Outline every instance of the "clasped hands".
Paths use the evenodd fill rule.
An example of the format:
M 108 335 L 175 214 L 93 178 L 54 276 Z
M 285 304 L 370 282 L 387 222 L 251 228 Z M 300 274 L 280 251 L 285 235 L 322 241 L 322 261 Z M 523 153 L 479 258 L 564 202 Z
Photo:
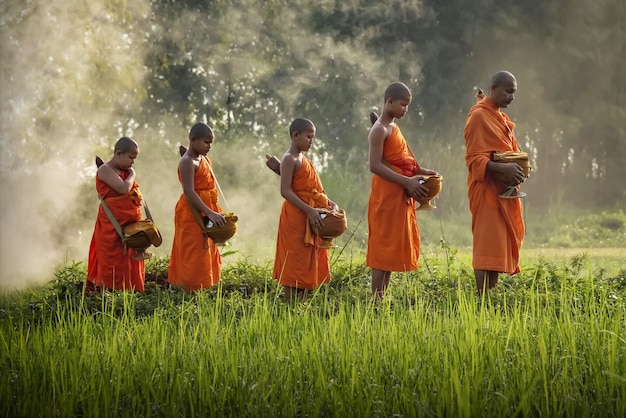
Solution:
M 504 175 L 506 178 L 505 184 L 510 187 L 516 186 L 524 182 L 526 178 L 523 170 L 521 166 L 514 162 L 501 162 L 503 163 L 498 163 L 500 168 L 500 173 Z

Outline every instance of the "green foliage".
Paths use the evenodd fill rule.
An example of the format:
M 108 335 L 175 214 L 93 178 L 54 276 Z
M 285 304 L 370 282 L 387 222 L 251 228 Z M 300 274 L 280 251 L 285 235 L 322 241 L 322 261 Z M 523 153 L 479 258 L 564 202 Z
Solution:
M 507 111 L 515 122 L 518 141 L 532 157 L 533 172 L 524 187 L 529 205 L 541 212 L 560 204 L 600 211 L 623 207 L 626 200 L 622 179 L 626 177 L 626 120 L 623 67 L 625 5 L 617 0 L 544 2 L 442 1 L 293 1 L 95 0 L 88 3 L 31 1 L 26 6 L 15 2 L 4 5 L 0 28 L 2 93 L 8 98 L 0 103 L 6 124 L 0 135 L 2 187 L 2 219 L 6 237 L 19 233 L 10 229 L 28 220 L 49 235 L 28 245 L 43 253 L 74 246 L 71 256 L 78 255 L 93 226 L 93 210 L 97 203 L 93 191 L 93 154 L 107 154 L 115 140 L 122 135 L 134 136 L 142 150 L 137 162 L 138 182 L 166 236 L 165 249 L 172 240 L 171 212 L 181 188 L 176 178 L 177 146 L 186 143 L 190 125 L 204 120 L 216 129 L 216 169 L 225 170 L 222 186 L 239 189 L 245 197 L 258 190 L 263 155 L 269 151 L 279 155 L 287 147 L 287 124 L 296 116 L 309 117 L 318 125 L 318 139 L 309 154 L 322 170 L 325 182 L 354 218 L 365 205 L 370 174 L 367 167 L 368 112 L 381 109 L 383 90 L 390 81 L 403 80 L 413 91 L 413 101 L 406 117 L 399 122 L 421 165 L 441 172 L 445 176 L 440 208 L 452 219 L 467 211 L 463 137 L 465 117 L 478 87 L 487 89 L 490 75 L 504 65 L 518 77 L 517 99 Z M 250 160 L 253 182 L 246 178 L 231 160 Z M 73 178 L 72 187 L 60 187 Z
M 392 415 L 475 416 L 623 416 L 626 411 L 625 354 L 626 270 L 607 273 L 585 253 L 554 264 L 542 258 L 515 277 L 506 277 L 485 300 L 475 298 L 471 271 L 458 261 L 456 251 L 443 242 L 446 258 L 422 256 L 422 268 L 415 273 L 393 275 L 390 297 L 376 305 L 369 300 L 369 273 L 362 263 L 337 262 L 333 265 L 334 279 L 297 305 L 284 305 L 279 287 L 269 279 L 269 266 L 239 262 L 225 270 L 222 284 L 193 295 L 150 285 L 145 293 L 105 292 L 86 298 L 82 297 L 83 264 L 77 263 L 60 268 L 51 284 L 34 292 L 0 296 L 0 363 L 4 371 L 0 378 L 0 412 L 6 416 L 32 416 L 46 406 L 49 416 L 388 416 Z M 149 262 L 149 271 L 156 276 L 164 274 L 165 258 Z
M 227 294 L 238 292 L 243 297 L 251 297 L 252 295 L 267 292 L 276 292 L 277 285 L 271 278 L 272 268 L 269 264 L 264 266 L 251 264 L 245 261 L 239 261 L 225 268 L 222 275 L 222 282 L 220 292 Z
M 574 247 L 583 248 L 592 245 L 595 247 L 621 247 L 626 241 L 626 214 L 621 210 L 617 212 L 604 212 L 582 216 L 577 219 L 573 223 L 561 224 L 546 242 L 547 246 L 570 247 Z
M 401 123 L 422 165 L 440 170 L 446 176 L 447 210 L 458 212 L 465 202 L 462 139 L 463 120 L 478 86 L 488 89 L 487 78 L 495 71 L 494 62 L 507 61 L 518 78 L 520 100 L 509 110 L 518 124 L 518 140 L 533 155 L 533 175 L 525 187 L 533 204 L 544 208 L 551 204 L 551 196 L 563 193 L 578 205 L 623 203 L 624 194 L 606 185 L 624 177 L 619 155 L 624 155 L 623 95 L 600 95 L 623 82 L 610 70 L 606 78 L 594 77 L 594 86 L 586 85 L 585 103 L 594 112 L 581 112 L 578 99 L 585 93 L 573 93 L 571 86 L 606 68 L 618 68 L 620 57 L 606 53 L 606 62 L 596 59 L 597 49 L 613 51 L 622 29 L 609 33 L 605 31 L 618 24 L 625 8 L 609 0 L 604 7 L 568 0 L 570 21 L 563 21 L 561 10 L 546 2 L 507 3 L 494 9 L 489 1 L 470 6 L 461 1 L 443 2 L 432 1 L 383 4 L 364 0 L 340 3 L 329 1 L 283 6 L 279 3 L 229 2 L 203 9 L 213 20 L 201 19 L 196 2 L 152 1 L 158 27 L 167 24 L 170 29 L 156 38 L 146 53 L 146 66 L 151 69 L 146 80 L 151 95 L 142 108 L 147 114 L 156 108 L 159 114 L 176 114 L 185 129 L 194 120 L 206 118 L 228 142 L 242 136 L 253 137 L 264 153 L 294 116 L 309 116 L 318 126 L 318 143 L 312 151 L 338 183 L 346 180 L 343 172 L 354 169 L 353 161 L 366 164 L 367 112 L 382 105 L 382 90 L 391 80 L 402 79 L 413 89 L 414 98 L 411 110 Z M 592 30 L 595 36 L 581 38 L 580 26 Z M 308 28 L 295 24 L 303 19 L 312 22 Z M 352 210 L 358 206 L 351 198 L 346 206 Z M 258 25 L 252 17 L 263 16 L 263 25 Z M 226 29 L 235 26 L 241 28 L 237 34 Z M 356 181 L 356 189 L 368 182 Z M 533 27 L 532 32 L 519 29 Z

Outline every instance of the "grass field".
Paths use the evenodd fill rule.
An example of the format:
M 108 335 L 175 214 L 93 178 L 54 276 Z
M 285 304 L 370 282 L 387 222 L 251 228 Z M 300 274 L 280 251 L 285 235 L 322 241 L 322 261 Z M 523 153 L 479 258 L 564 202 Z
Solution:
M 361 262 L 342 258 L 333 263 L 333 281 L 301 303 L 290 307 L 282 302 L 280 288 L 269 279 L 269 266 L 237 261 L 225 268 L 221 285 L 193 296 L 149 283 L 144 294 L 107 292 L 85 299 L 80 295 L 86 267 L 81 262 L 60 268 L 50 286 L 0 295 L 0 409 L 2 416 L 158 417 L 219 416 L 576 416 L 621 417 L 626 415 L 626 270 L 622 249 L 548 251 L 526 250 L 523 274 L 504 278 L 486 300 L 476 298 L 467 254 L 440 250 L 423 256 L 427 262 L 415 273 L 393 275 L 390 298 L 376 305 L 369 300 L 369 272 Z M 167 259 L 155 259 L 147 265 L 150 279 L 160 281 Z

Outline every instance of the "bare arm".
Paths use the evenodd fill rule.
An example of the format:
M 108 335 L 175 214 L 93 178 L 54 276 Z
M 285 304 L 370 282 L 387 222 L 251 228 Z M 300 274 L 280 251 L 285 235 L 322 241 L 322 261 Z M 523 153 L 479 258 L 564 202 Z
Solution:
M 420 166 L 420 169 L 419 174 L 430 176 L 438 176 L 441 175 L 437 172 L 433 170 L 425 168 L 421 168 Z
M 99 178 L 117 192 L 121 194 L 126 194 L 131 190 L 135 180 L 135 170 L 131 167 L 128 169 L 129 173 L 128 177 L 124 181 L 118 174 L 110 165 L 106 164 L 102 164 L 98 169 L 97 173 Z
M 203 213 L 215 224 L 222 227 L 225 223 L 225 218 L 220 214 L 212 210 L 205 204 L 197 193 L 194 188 L 194 177 L 196 169 L 193 159 L 183 155 L 179 163 L 179 168 L 181 176 L 183 191 L 189 203 L 195 207 L 198 211 Z
M 387 130 L 383 125 L 379 124 L 373 127 L 370 131 L 368 139 L 369 143 L 369 164 L 371 172 L 380 176 L 388 181 L 400 184 L 404 187 L 408 183 L 409 178 L 396 172 L 383 163 L 383 154 L 384 142 L 387 136 Z
M 408 177 L 396 172 L 383 163 L 383 152 L 384 142 L 387 136 L 387 129 L 382 124 L 375 124 L 370 131 L 368 139 L 369 143 L 369 163 L 371 172 L 380 176 L 385 180 L 399 184 L 406 190 L 409 196 L 426 196 L 428 189 L 419 182 L 419 177 Z
M 297 159 L 292 155 L 287 153 L 283 158 L 281 165 L 281 195 L 288 201 L 306 214 L 311 225 L 314 226 L 319 226 L 323 225 L 323 221 L 318 210 L 310 206 L 302 200 L 298 196 L 293 190 L 291 185 L 294 172 L 299 166 Z

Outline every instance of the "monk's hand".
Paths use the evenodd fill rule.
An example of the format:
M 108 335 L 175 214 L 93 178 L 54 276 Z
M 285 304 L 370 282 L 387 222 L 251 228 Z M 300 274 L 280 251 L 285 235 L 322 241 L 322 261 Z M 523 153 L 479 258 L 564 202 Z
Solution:
M 517 163 L 512 162 L 508 163 L 499 163 L 501 170 L 500 172 L 508 179 L 505 183 L 509 186 L 516 186 L 522 183 L 525 178 L 523 169 Z
M 413 198 L 427 198 L 428 196 L 429 189 L 423 184 L 425 181 L 424 177 L 420 175 L 414 176 L 409 178 L 404 187 L 407 195 Z
M 226 221 L 225 217 L 221 214 L 213 211 L 211 211 L 207 216 L 211 222 L 215 225 L 219 227 L 221 227 L 225 225 Z
M 323 226 L 324 224 L 323 218 L 321 217 L 321 213 L 316 209 L 311 207 L 310 210 L 307 211 L 307 215 L 310 225 L 315 228 L 319 228 Z

